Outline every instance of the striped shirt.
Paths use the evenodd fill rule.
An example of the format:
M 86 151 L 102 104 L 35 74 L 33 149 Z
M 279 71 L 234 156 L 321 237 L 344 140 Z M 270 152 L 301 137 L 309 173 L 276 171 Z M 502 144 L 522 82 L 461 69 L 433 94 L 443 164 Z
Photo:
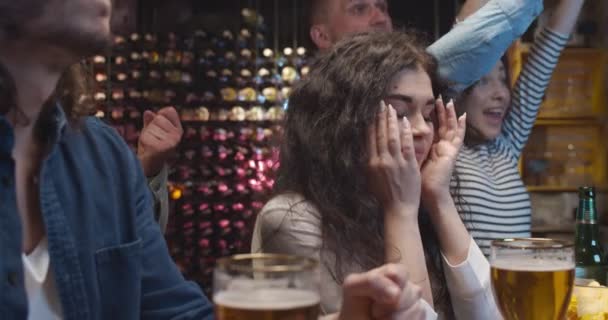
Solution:
M 561 52 L 569 37 L 545 28 L 537 38 L 513 90 L 511 107 L 504 121 L 501 134 L 495 139 L 473 148 L 463 147 L 455 166 L 459 181 L 459 196 L 455 200 L 465 224 L 484 254 L 488 255 L 491 240 L 503 238 L 520 237 L 529 237 L 531 232 L 531 205 L 529 195 L 518 171 L 518 160 L 532 130 L 546 89 Z

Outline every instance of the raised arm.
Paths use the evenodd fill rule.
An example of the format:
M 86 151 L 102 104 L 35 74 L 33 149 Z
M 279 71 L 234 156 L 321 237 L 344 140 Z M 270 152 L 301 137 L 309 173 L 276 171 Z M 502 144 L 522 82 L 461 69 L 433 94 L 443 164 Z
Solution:
M 564 34 L 569 36 L 572 32 L 576 23 L 581 10 L 585 0 L 561 0 L 553 12 L 548 22 L 547 27 L 548 28 L 555 32 Z
M 477 11 L 455 26 L 452 30 L 429 47 L 428 51 L 438 60 L 440 76 L 447 80 L 451 89 L 457 92 L 461 91 L 472 84 L 490 71 L 495 65 L 514 40 L 521 36 L 527 29 L 530 24 L 542 10 L 542 0 L 491 0 Z M 475 3 L 471 3 L 469 7 L 474 7 Z
M 466 128 L 466 114 L 457 119 L 453 103 L 449 102 L 446 108 L 439 98 L 436 105 L 436 115 L 439 123 L 437 141 L 433 147 L 430 155 L 422 169 L 422 204 L 427 211 L 436 234 L 443 257 L 444 272 L 456 318 L 471 320 L 500 319 L 497 307 L 493 300 L 489 278 L 489 264 L 469 234 L 459 215 L 450 192 L 450 182 L 455 162 L 463 142 Z
M 561 53 L 573 29 L 583 4 L 585 0 L 561 0 L 555 8 L 545 28 L 537 37 L 515 86 L 513 90 L 511 108 L 505 120 L 502 130 L 502 135 L 512 150 L 514 157 L 518 158 L 527 141 L 535 122 L 543 97 Z
M 382 205 L 384 212 L 384 226 L 385 256 L 388 263 L 400 263 L 405 265 L 413 282 L 422 287 L 422 296 L 429 305 L 433 306 L 432 292 L 425 259 L 421 233 L 418 224 L 418 212 L 420 200 L 420 174 L 416 158 L 411 125 L 405 116 L 402 120 L 397 120 L 397 113 L 391 105 L 387 106 L 381 101 L 381 112 L 377 115 L 375 123 L 368 128 L 368 151 L 369 155 L 368 174 L 370 189 Z M 398 121 L 403 121 L 403 126 L 399 127 Z

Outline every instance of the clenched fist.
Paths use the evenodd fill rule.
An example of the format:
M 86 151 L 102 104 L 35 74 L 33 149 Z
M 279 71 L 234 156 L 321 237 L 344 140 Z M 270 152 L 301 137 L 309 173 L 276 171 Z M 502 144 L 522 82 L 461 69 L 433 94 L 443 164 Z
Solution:
M 143 117 L 144 125 L 139 138 L 137 153 L 146 176 L 151 177 L 157 175 L 161 170 L 164 165 L 181 140 L 183 134 L 183 130 L 179 116 L 175 108 L 171 107 L 165 107 L 155 113 L 151 111 L 145 111 Z

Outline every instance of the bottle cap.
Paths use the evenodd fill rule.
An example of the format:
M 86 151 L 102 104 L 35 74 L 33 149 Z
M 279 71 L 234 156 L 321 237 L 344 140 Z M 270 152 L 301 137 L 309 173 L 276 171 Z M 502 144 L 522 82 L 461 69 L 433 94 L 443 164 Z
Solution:
M 584 186 L 579 188 L 579 197 L 581 198 L 590 199 L 594 199 L 595 197 L 595 188 L 593 187 L 588 186 Z

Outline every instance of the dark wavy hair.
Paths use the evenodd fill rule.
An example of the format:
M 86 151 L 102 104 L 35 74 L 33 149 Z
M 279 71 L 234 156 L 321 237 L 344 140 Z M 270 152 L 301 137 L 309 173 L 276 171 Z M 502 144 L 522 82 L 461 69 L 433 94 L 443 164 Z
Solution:
M 307 78 L 296 85 L 289 101 L 280 151 L 280 166 L 277 173 L 275 194 L 298 193 L 315 206 L 321 213 L 323 248 L 335 254 L 335 265 L 328 267 L 340 284 L 346 275 L 347 267 L 354 264 L 366 270 L 376 267 L 384 263 L 384 226 L 383 211 L 377 199 L 370 193 L 365 173 L 368 157 L 365 139 L 366 131 L 379 111 L 379 103 L 388 94 L 390 80 L 400 71 L 420 68 L 428 74 L 432 81 L 435 95 L 443 89 L 438 77 L 436 60 L 426 51 L 420 35 L 410 31 L 402 32 L 357 34 L 341 41 L 315 61 Z M 447 313 L 451 313 L 448 294 L 445 284 L 437 240 L 434 230 L 428 219 L 421 212 L 420 225 L 436 307 Z
M 474 148 L 479 146 L 487 142 L 487 140 L 477 128 L 467 122 L 467 125 L 464 143 L 467 147 Z M 459 105 L 458 101 L 464 100 L 468 98 L 476 86 L 479 84 L 479 80 L 472 85 L 465 89 L 461 94 L 456 97 L 455 102 L 456 110 L 460 116 L 464 111 Z M 507 86 L 511 88 L 512 84 L 510 64 L 509 59 L 507 55 L 503 55 L 500 60 L 504 66 L 506 77 Z

